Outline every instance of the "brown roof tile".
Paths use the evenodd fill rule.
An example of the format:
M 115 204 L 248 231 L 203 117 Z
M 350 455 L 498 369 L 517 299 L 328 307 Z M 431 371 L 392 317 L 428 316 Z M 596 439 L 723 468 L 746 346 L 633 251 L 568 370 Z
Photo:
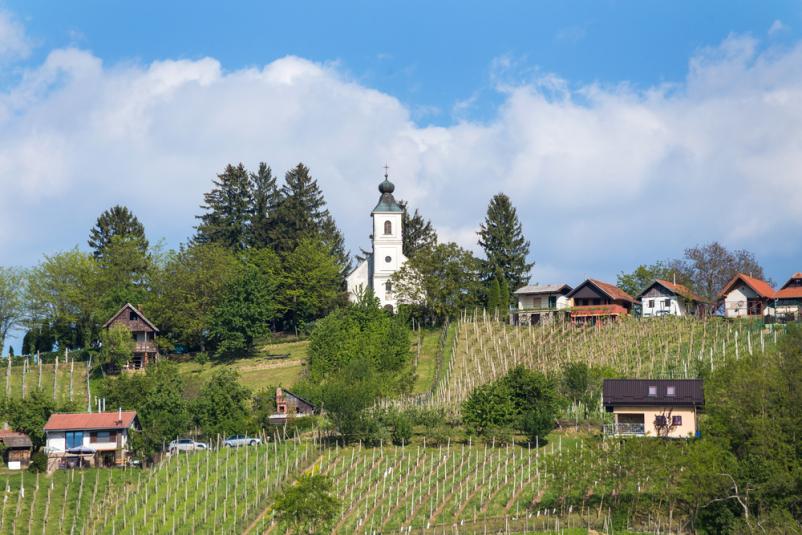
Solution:
M 720 299 L 724 298 L 731 289 L 734 284 L 739 281 L 743 282 L 760 296 L 766 298 L 772 298 L 775 296 L 775 292 L 771 285 L 767 282 L 741 273 L 738 273 L 727 283 L 719 293 L 717 297 Z
M 596 279 L 587 279 L 592 283 L 598 287 L 610 297 L 615 300 L 623 300 L 631 302 L 635 302 L 635 299 L 627 293 L 616 286 Z

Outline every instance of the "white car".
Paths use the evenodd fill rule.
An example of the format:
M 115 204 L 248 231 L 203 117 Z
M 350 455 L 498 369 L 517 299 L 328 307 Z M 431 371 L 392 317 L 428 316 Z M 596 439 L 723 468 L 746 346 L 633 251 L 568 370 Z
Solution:
M 169 442 L 168 450 L 171 454 L 184 451 L 184 452 L 202 450 L 208 450 L 208 444 L 202 442 L 198 442 L 188 438 L 183 438 Z
M 254 437 L 250 437 L 246 435 L 234 435 L 227 438 L 223 443 L 225 447 L 253 446 L 256 445 L 261 444 L 261 439 Z

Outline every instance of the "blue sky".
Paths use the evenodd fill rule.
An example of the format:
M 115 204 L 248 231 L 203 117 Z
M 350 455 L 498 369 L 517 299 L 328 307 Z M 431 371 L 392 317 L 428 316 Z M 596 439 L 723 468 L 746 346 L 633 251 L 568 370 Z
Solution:
M 215 174 L 232 161 L 254 168 L 264 159 L 280 175 L 300 160 L 311 166 L 352 251 L 368 246 L 369 216 L 386 161 L 399 195 L 432 219 L 442 238 L 476 250 L 476 231 L 491 196 L 502 190 L 512 197 L 532 245 L 535 283 L 577 282 L 588 275 L 614 281 L 617 272 L 680 254 L 685 247 L 713 240 L 754 251 L 778 284 L 802 267 L 802 2 L 621 2 L 146 2 L 8 0 L 0 3 L 0 259 L 0 265 L 35 265 L 44 255 L 86 244 L 86 237 L 98 214 L 113 204 L 126 204 L 142 219 L 151 240 L 174 248 L 192 234 L 198 207 Z

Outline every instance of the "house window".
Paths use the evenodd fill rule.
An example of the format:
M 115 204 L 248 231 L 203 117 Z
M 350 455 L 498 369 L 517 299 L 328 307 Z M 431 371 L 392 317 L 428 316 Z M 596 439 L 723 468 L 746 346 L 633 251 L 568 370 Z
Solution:
M 669 396 L 675 396 L 675 386 L 667 386 L 666 391 L 666 395 Z
M 107 443 L 116 442 L 116 433 L 109 431 L 99 431 L 90 433 L 90 443 Z
M 682 424 L 682 416 L 680 415 L 676 415 L 672 416 L 672 425 L 675 426 L 681 426 Z
M 392 290 L 392 285 L 391 281 L 387 281 L 385 284 L 385 289 L 387 292 L 391 292 Z
M 649 386 L 648 389 L 648 395 L 651 397 L 656 397 L 657 395 L 657 386 Z
M 392 225 L 390 221 L 385 221 L 384 224 L 384 235 L 388 235 L 392 234 Z
M 83 444 L 83 431 L 69 431 L 65 433 L 66 443 L 66 448 L 69 449 L 82 446 Z
M 659 427 L 662 427 L 666 425 L 667 420 L 666 416 L 662 415 L 657 415 L 655 418 L 655 425 Z
M 131 311 L 129 313 L 129 320 L 132 321 L 136 321 L 138 320 L 138 316 L 135 312 Z
M 669 299 L 665 299 L 664 304 L 664 305 L 666 308 L 670 308 L 671 300 Z

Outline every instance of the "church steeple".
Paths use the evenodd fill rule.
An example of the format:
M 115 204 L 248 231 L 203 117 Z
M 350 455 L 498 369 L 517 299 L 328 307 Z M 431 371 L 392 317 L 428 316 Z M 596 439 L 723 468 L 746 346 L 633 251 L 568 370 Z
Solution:
M 394 184 L 388 179 L 388 167 L 385 165 L 385 171 L 384 180 L 380 183 L 378 188 L 381 195 L 378 203 L 372 212 L 402 212 L 403 210 L 399 204 L 397 203 L 392 194 L 395 188 Z

